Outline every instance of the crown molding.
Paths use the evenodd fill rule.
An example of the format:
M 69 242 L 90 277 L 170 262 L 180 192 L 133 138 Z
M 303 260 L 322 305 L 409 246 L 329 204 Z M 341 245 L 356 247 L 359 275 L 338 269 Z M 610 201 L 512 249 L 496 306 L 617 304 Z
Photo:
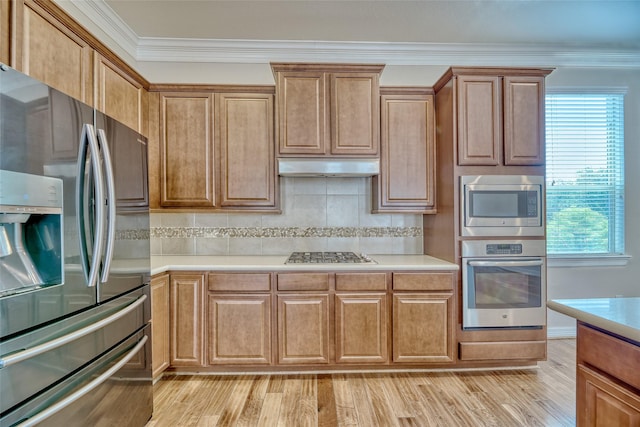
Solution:
M 512 66 L 640 68 L 640 49 L 607 49 L 599 47 L 567 45 L 444 43 L 335 42 L 327 41 L 239 40 L 160 38 L 140 37 L 102 0 L 69 0 L 73 5 L 84 14 L 91 24 L 99 27 L 122 49 L 138 61 L 147 62 L 245 63 L 295 62 L 337 62 L 384 63 L 388 65 L 409 65 Z
M 640 68 L 640 50 L 606 50 L 587 47 L 503 44 L 419 43 L 351 42 L 303 41 L 224 40 L 140 38 L 135 56 L 139 61 L 180 62 L 218 62 L 241 63 L 300 62 L 345 62 L 384 63 L 388 65 L 437 65 L 506 66 L 510 65 L 525 66 L 613 67 L 630 68 Z

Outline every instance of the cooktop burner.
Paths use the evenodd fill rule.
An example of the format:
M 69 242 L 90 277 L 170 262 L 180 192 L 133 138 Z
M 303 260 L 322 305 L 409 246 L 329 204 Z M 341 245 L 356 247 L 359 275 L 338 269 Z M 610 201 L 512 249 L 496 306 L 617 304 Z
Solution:
M 356 254 L 353 252 L 293 252 L 289 257 L 285 263 L 287 264 L 292 263 L 296 263 L 300 264 L 307 263 L 311 264 L 328 263 L 374 263 L 374 261 L 364 254 Z

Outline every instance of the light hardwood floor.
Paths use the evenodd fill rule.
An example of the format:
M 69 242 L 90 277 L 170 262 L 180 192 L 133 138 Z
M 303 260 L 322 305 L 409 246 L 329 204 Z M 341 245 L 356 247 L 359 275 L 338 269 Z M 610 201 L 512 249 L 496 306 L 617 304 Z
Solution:
M 250 375 L 234 376 L 212 375 L 167 375 L 154 385 L 154 416 L 146 427 L 183 426 L 392 426 L 545 426 L 575 426 L 575 339 L 549 340 L 547 361 L 539 363 L 538 368 L 494 371 L 328 374 L 296 375 Z

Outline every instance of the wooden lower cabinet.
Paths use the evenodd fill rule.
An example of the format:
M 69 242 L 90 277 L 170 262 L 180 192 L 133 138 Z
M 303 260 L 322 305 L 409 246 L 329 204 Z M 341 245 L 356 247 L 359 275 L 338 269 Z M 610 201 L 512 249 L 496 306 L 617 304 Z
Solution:
M 271 295 L 261 295 L 210 294 L 208 298 L 208 361 L 210 365 L 225 364 L 271 364 Z
M 278 333 L 278 364 L 329 364 L 329 294 L 293 294 L 291 295 L 278 295 L 277 313 L 278 323 L 277 327 Z
M 577 427 L 597 426 L 640 427 L 640 356 L 640 345 L 625 340 L 593 328 L 586 324 L 578 321 L 577 338 L 576 406 Z
M 165 274 L 152 278 L 150 286 L 151 304 L 152 358 L 152 370 L 154 378 L 161 374 L 170 364 L 170 332 L 170 294 L 170 280 L 169 275 Z
M 205 274 L 183 273 L 185 274 L 171 274 L 170 279 L 170 295 L 171 305 L 170 328 L 170 362 L 172 366 L 189 367 L 195 367 L 204 365 L 204 282 Z
M 453 362 L 452 311 L 453 293 L 414 293 L 400 294 L 396 293 L 393 297 L 393 362 L 430 363 L 439 362 Z
M 388 363 L 388 343 L 387 336 L 388 320 L 387 297 L 384 293 L 336 294 L 335 301 L 336 363 Z

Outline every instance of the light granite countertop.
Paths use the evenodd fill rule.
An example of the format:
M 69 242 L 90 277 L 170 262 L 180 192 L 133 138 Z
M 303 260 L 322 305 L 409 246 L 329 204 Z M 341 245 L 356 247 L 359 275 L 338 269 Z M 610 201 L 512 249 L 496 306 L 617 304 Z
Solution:
M 151 256 L 151 271 L 152 275 L 168 271 L 203 270 L 248 271 L 319 271 L 323 270 L 332 271 L 361 271 L 390 270 L 437 270 L 454 271 L 458 270 L 458 265 L 427 255 L 367 255 L 375 262 L 369 263 L 343 264 L 339 263 L 319 264 L 284 264 L 289 256 L 283 255 L 281 256 Z
M 604 298 L 582 299 L 561 299 L 548 301 L 547 306 L 551 309 L 574 318 L 578 320 L 604 330 L 634 341 L 640 343 L 640 297 L 634 297 L 632 298 Z

